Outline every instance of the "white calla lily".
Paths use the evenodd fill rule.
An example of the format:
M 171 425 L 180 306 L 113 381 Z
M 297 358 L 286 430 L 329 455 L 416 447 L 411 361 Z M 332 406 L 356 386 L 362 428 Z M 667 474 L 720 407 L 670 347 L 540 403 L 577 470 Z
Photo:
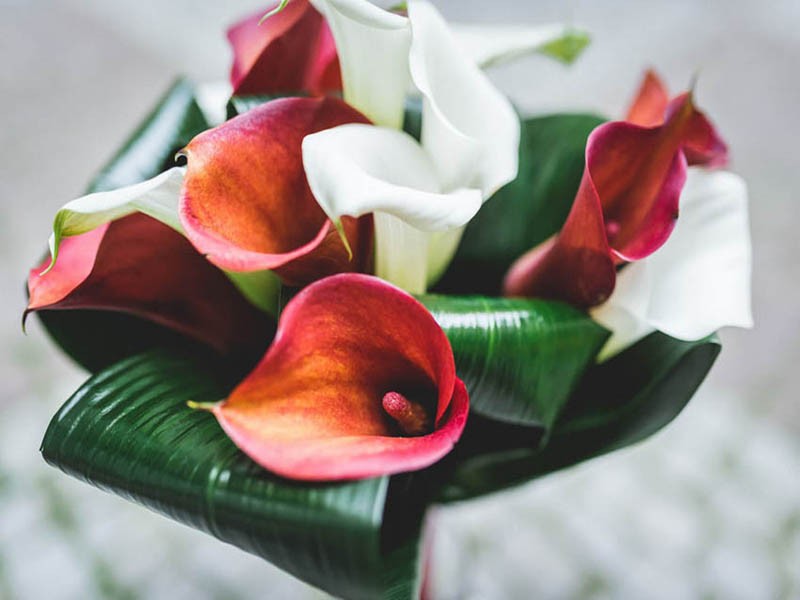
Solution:
M 317 201 L 332 221 L 338 224 L 342 216 L 358 217 L 373 212 L 376 235 L 376 270 L 379 275 L 408 290 L 423 292 L 429 280 L 428 267 L 433 240 L 430 232 L 447 231 L 463 226 L 475 215 L 482 203 L 480 190 L 462 188 L 445 192 L 428 153 L 410 136 L 404 132 L 364 124 L 349 124 L 326 130 L 306 137 L 303 142 L 303 160 L 309 185 Z M 431 264 L 432 270 L 442 270 L 437 264 Z
M 724 326 L 751 327 L 753 322 L 750 301 L 751 248 L 748 221 L 746 185 L 741 178 L 729 172 L 691 168 L 680 201 L 680 215 L 675 229 L 667 242 L 657 251 L 645 259 L 625 266 L 618 275 L 616 288 L 607 302 L 592 311 L 592 317 L 614 333 L 600 354 L 599 360 L 607 359 L 653 331 L 658 330 L 681 340 L 699 340 Z
M 495 63 L 576 36 L 575 31 L 560 27 L 519 29 L 505 42 L 499 36 L 510 32 L 489 27 L 482 38 L 479 28 L 465 28 L 459 41 L 430 2 L 422 0 L 408 1 L 408 17 L 383 11 L 366 0 L 313 0 L 314 5 L 326 16 L 332 28 L 342 66 L 344 98 L 379 125 L 399 129 L 409 80 L 423 100 L 421 146 L 403 134 L 368 126 L 344 126 L 309 136 L 304 144 L 304 164 L 314 195 L 335 224 L 344 216 L 374 215 L 376 243 L 376 274 L 414 293 L 421 293 L 445 271 L 459 243 L 463 228 L 485 199 L 517 176 L 520 121 L 509 101 L 491 83 L 475 62 Z M 472 57 L 463 47 L 481 38 L 480 52 Z
M 49 243 L 52 259 L 51 267 L 56 261 L 60 242 L 63 237 L 78 235 L 93 230 L 100 226 L 138 211 L 162 222 L 178 231 L 182 231 L 178 216 L 178 203 L 186 167 L 174 167 L 150 179 L 133 185 L 109 191 L 92 193 L 74 200 L 63 206 L 55 215 L 52 234 Z

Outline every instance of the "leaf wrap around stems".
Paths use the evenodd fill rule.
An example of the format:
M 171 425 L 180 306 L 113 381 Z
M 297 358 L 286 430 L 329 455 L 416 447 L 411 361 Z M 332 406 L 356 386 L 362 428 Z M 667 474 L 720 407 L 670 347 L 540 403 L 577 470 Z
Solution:
M 387 507 L 387 493 L 391 486 L 387 477 L 335 484 L 310 485 L 276 478 L 245 457 L 224 434 L 211 414 L 187 408 L 186 400 L 211 401 L 224 396 L 232 381 L 218 365 L 193 356 L 158 351 L 129 358 L 91 378 L 60 410 L 48 429 L 41 447 L 45 459 L 51 464 L 84 481 L 127 498 L 266 559 L 303 580 L 345 598 L 413 598 L 416 581 L 416 551 L 420 512 L 401 493 L 393 495 L 399 502 L 398 507 Z M 391 510 L 392 518 L 384 525 L 384 512 Z

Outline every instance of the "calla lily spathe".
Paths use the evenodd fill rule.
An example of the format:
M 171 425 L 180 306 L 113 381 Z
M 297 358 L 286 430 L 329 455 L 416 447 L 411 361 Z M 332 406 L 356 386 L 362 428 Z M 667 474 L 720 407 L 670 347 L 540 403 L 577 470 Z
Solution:
M 229 279 L 200 255 L 184 237 L 171 228 L 144 214 L 137 213 L 127 215 L 78 235 L 74 235 L 64 240 L 56 263 L 49 268 L 50 258 L 30 271 L 28 279 L 29 300 L 26 314 L 35 311 L 98 310 L 120 312 L 140 317 L 181 333 L 225 354 L 263 350 L 273 330 L 272 320 L 246 301 Z
M 663 113 L 654 126 L 649 116 L 646 126 L 626 121 L 616 121 L 601 125 L 590 134 L 586 147 L 586 162 L 582 180 L 566 222 L 559 233 L 519 258 L 508 271 L 504 283 L 504 293 L 511 296 L 537 296 L 562 300 L 580 307 L 591 307 L 603 303 L 614 290 L 617 266 L 626 262 L 639 260 L 653 253 L 667 240 L 679 216 L 679 197 L 685 181 L 687 165 L 716 166 L 727 162 L 727 149 L 704 114 L 695 107 L 691 93 L 685 93 L 658 107 Z M 652 95 L 646 82 L 635 105 L 652 103 Z
M 613 333 L 597 359 L 606 360 L 656 329 L 681 340 L 698 340 L 725 326 L 751 327 L 750 290 L 751 249 L 748 227 L 746 187 L 740 177 L 714 168 L 728 163 L 727 147 L 703 113 L 694 108 L 690 94 L 683 94 L 670 101 L 664 83 L 648 70 L 625 120 L 599 126 L 587 141 L 586 168 L 576 200 L 560 233 L 517 260 L 505 278 L 505 291 L 513 295 L 545 295 L 590 308 L 591 315 Z
M 291 300 L 282 313 L 275 340 L 260 363 L 212 412 L 234 443 L 260 465 L 281 476 L 305 480 L 335 480 L 363 478 L 420 469 L 429 466 L 449 452 L 462 433 L 467 419 L 469 399 L 463 382 L 456 377 L 454 358 L 448 339 L 429 311 L 409 294 L 373 276 L 347 273 L 329 277 L 310 285 Z
M 365 0 L 313 0 L 331 24 L 341 63 L 345 99 L 373 120 L 378 127 L 338 127 L 307 137 L 303 142 L 304 163 L 312 190 L 331 220 L 373 213 L 375 218 L 376 274 L 412 292 L 422 292 L 441 275 L 454 253 L 464 227 L 488 197 L 517 176 L 520 123 L 510 102 L 495 88 L 463 48 L 431 3 L 419 0 L 408 2 L 407 17 L 379 9 Z M 421 146 L 398 128 L 402 122 L 404 101 L 409 82 L 423 98 Z M 539 37 L 535 45 L 527 36 L 499 44 L 496 36 L 490 36 L 494 42 L 483 47 L 476 57 L 487 64 L 495 57 L 514 56 L 514 49 L 530 50 L 544 46 L 553 38 Z M 348 182 L 340 181 L 343 170 L 348 174 Z M 562 29 L 549 35 L 564 35 Z

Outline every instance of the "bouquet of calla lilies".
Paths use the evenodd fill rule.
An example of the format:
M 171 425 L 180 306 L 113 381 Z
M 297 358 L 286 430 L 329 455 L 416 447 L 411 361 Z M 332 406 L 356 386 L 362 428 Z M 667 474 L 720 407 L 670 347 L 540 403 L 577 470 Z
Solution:
M 622 121 L 582 113 L 521 117 L 483 69 L 531 52 L 570 64 L 589 42 L 586 34 L 570 27 L 449 26 L 429 1 L 417 0 L 386 10 L 363 0 L 285 0 L 229 28 L 233 60 L 228 86 L 196 86 L 179 80 L 90 186 L 89 194 L 65 204 L 55 215 L 49 255 L 29 273 L 29 305 L 63 349 L 94 374 L 50 422 L 41 450 L 50 464 L 261 556 L 333 595 L 350 598 L 414 598 L 420 596 L 425 514 L 430 505 L 463 500 L 507 488 L 644 439 L 671 421 L 688 402 L 719 354 L 718 328 L 750 325 L 750 248 L 745 184 L 726 169 L 729 149 L 690 91 L 671 96 L 657 74 L 648 72 Z

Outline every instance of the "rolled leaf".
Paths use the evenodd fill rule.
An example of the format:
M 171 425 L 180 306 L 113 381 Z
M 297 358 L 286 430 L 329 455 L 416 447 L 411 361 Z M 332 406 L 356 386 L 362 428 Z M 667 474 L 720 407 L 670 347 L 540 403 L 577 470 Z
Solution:
M 177 355 L 161 351 L 129 358 L 91 378 L 53 418 L 42 443 L 43 457 L 52 465 L 77 478 L 141 504 L 168 517 L 201 530 L 267 560 L 295 576 L 338 597 L 360 599 L 382 598 L 404 600 L 417 598 L 417 543 L 422 509 L 418 498 L 405 497 L 403 479 L 392 482 L 386 477 L 349 483 L 312 485 L 284 480 L 269 474 L 239 451 L 222 432 L 212 415 L 186 407 L 186 400 L 215 400 L 224 396 L 241 373 L 228 373 L 216 362 L 194 355 Z
M 541 443 L 541 433 L 532 428 L 502 427 L 472 418 L 457 451 L 448 460 L 448 480 L 439 493 L 441 501 L 458 501 L 511 487 L 641 441 L 669 424 L 685 407 L 711 368 L 721 348 L 716 338 L 690 342 L 679 341 L 660 333 L 653 333 L 614 358 L 591 369 L 568 402 L 550 437 Z
M 496 420 L 550 430 L 565 403 L 608 336 L 608 332 L 582 313 L 564 304 L 535 300 L 430 295 L 420 297 L 449 338 L 455 356 L 457 375 L 462 378 L 470 391 L 471 411 Z

